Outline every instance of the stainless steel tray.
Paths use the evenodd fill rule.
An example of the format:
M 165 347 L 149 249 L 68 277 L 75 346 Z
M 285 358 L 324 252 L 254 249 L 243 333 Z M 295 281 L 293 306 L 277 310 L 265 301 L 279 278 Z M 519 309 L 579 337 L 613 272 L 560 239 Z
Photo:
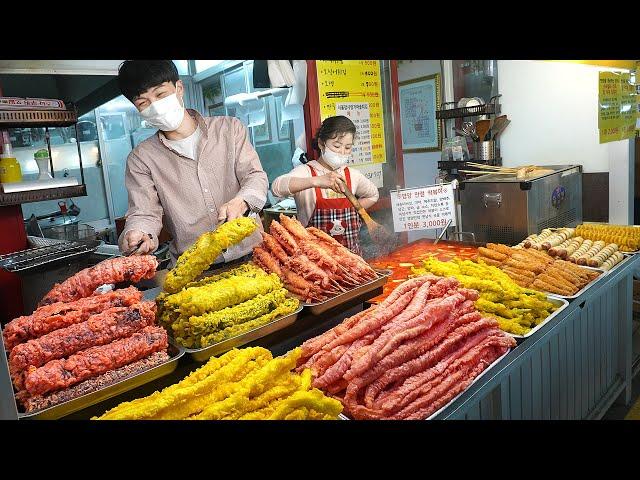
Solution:
M 227 339 L 204 348 L 196 349 L 183 348 L 186 353 L 190 355 L 192 359 L 198 362 L 205 362 L 212 356 L 218 355 L 261 338 L 267 335 L 280 330 L 294 323 L 303 308 L 302 302 L 295 311 L 288 315 L 277 318 L 267 324 L 231 338 Z
M 444 410 L 447 408 L 454 402 L 469 388 L 506 356 L 511 350 L 510 348 L 508 351 L 497 359 L 477 376 L 473 380 L 470 385 L 457 395 L 445 405 L 428 417 L 426 420 L 432 420 Z M 341 413 L 338 417 L 338 419 L 343 420 L 351 420 L 349 417 Z
M 518 335 L 507 332 L 506 333 L 514 338 L 519 339 L 523 339 L 527 338 L 532 335 L 545 325 L 555 317 L 563 310 L 569 306 L 569 302 L 562 298 L 556 298 L 548 294 L 546 299 L 558 307 L 559 308 L 555 311 L 539 324 L 537 325 L 524 335 Z
M 445 405 L 435 412 L 429 416 L 426 420 L 432 420 L 436 417 L 452 404 L 469 388 L 478 381 L 498 363 L 510 353 L 511 349 L 510 349 L 498 358 L 490 365 L 477 376 L 474 379 L 466 388 L 452 399 Z
M 32 419 L 55 420 L 101 402 L 108 399 L 164 376 L 168 375 L 176 369 L 179 360 L 185 353 L 183 348 L 174 344 L 170 340 L 167 352 L 170 357 L 168 360 L 152 368 L 112 384 L 101 389 L 59 404 L 43 409 L 27 413 L 18 413 L 18 419 Z
M 548 296 L 561 299 L 565 299 L 569 300 L 577 298 L 593 285 L 603 278 L 607 273 L 603 270 L 598 268 L 592 267 L 581 266 L 579 267 L 597 271 L 601 273 L 596 279 L 590 282 L 572 296 L 566 296 L 549 292 L 545 292 Z
M 304 307 L 309 309 L 310 312 L 315 315 L 319 315 L 339 305 L 385 285 L 392 272 L 389 270 L 385 270 L 375 269 L 379 276 L 378 278 L 346 292 L 319 303 L 305 303 Z

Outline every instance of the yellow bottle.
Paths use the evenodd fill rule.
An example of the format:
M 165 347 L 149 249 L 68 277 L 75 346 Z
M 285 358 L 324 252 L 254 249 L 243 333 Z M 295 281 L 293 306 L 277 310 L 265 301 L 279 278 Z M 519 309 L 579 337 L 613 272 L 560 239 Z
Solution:
M 20 165 L 16 158 L 13 156 L 11 144 L 6 142 L 3 146 L 3 152 L 0 156 L 0 183 L 18 182 L 22 180 L 22 174 Z

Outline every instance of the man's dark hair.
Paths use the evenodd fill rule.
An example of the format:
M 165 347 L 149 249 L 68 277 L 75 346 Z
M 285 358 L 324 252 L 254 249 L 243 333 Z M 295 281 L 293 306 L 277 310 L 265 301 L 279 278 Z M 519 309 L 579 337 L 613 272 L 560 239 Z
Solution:
M 172 60 L 126 60 L 120 65 L 118 73 L 118 81 L 120 89 L 123 95 L 131 101 L 140 94 L 146 92 L 149 88 L 157 86 L 165 82 L 172 82 L 175 86 L 179 76 L 177 69 Z
M 346 116 L 333 116 L 325 119 L 322 123 L 316 134 L 312 140 L 312 148 L 320 152 L 319 143 L 320 139 L 324 144 L 329 139 L 340 137 L 351 132 L 355 139 L 356 133 L 356 128 L 354 123 Z

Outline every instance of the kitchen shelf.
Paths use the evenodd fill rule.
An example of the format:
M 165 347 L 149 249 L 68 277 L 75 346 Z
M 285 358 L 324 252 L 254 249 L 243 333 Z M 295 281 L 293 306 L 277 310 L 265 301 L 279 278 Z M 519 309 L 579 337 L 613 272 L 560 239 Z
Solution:
M 65 127 L 73 125 L 78 122 L 78 116 L 74 106 L 64 110 L 0 110 L 0 129 L 13 128 L 40 127 Z
M 83 196 L 87 196 L 86 185 L 82 184 L 83 185 L 36 190 L 11 193 L 0 193 L 0 206 L 15 205 L 40 201 L 62 199 Z
M 484 115 L 498 115 L 500 112 L 500 104 L 492 103 L 487 104 L 468 107 L 444 109 L 436 111 L 436 119 L 445 119 L 443 120 L 451 119 Z

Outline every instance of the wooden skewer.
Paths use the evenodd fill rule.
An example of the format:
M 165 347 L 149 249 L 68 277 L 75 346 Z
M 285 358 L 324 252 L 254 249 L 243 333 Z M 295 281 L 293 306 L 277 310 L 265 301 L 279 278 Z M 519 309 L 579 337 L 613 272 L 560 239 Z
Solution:
M 516 173 L 514 172 L 503 172 L 483 171 L 478 171 L 462 170 L 458 170 L 458 172 L 470 174 L 485 175 L 508 175 L 512 176 Z

